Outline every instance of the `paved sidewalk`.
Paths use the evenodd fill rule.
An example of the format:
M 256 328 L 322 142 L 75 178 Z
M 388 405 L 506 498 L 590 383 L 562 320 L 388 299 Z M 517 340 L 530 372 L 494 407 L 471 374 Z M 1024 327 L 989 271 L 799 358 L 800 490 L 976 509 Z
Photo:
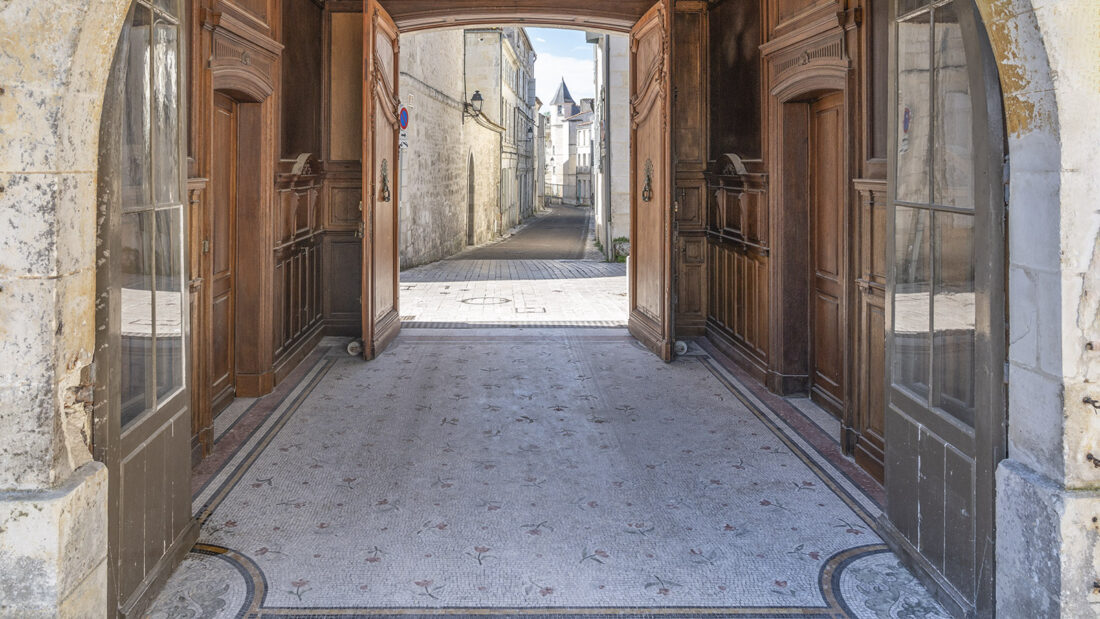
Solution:
M 456 257 L 402 272 L 400 307 L 405 328 L 499 326 L 590 327 L 625 326 L 628 315 L 628 290 L 626 266 L 591 258 L 598 254 L 591 245 L 591 219 L 585 209 L 558 207 L 502 242 L 465 252 Z M 557 255 L 556 259 L 532 257 Z M 502 259 L 503 255 L 521 258 Z

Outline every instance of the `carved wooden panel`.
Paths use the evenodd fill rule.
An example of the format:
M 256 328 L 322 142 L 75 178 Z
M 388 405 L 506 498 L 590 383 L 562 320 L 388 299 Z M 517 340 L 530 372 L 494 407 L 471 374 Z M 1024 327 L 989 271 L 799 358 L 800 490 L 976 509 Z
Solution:
M 360 316 L 361 240 L 349 233 L 327 233 L 324 242 L 324 315 L 326 322 L 326 332 L 332 335 L 337 335 L 358 337 L 361 333 Z
M 400 49 L 397 29 L 389 15 L 376 0 L 367 0 L 364 27 L 365 36 L 363 54 L 366 71 L 362 113 L 371 134 L 363 145 L 363 210 L 360 233 L 364 238 L 362 293 L 364 309 L 362 319 L 363 356 L 371 360 L 383 352 L 400 331 L 399 302 L 398 216 L 399 190 L 399 125 L 397 115 L 399 103 L 399 59 Z
M 750 171 L 737 155 L 722 155 L 708 174 L 706 219 L 707 223 L 708 265 L 707 334 L 713 342 L 762 380 L 769 368 L 770 308 L 771 283 L 769 275 L 770 263 L 769 223 L 765 175 L 757 171 Z
M 676 307 L 677 315 L 677 337 L 698 336 L 705 334 L 707 287 L 707 241 L 704 234 L 687 235 L 681 234 L 678 239 L 677 256 L 677 270 L 678 268 Z
M 273 325 L 272 342 L 276 365 L 288 355 L 294 353 L 299 344 L 319 327 L 324 316 L 323 305 L 323 266 L 321 240 L 323 234 L 318 213 L 321 206 L 319 199 L 324 181 L 324 173 L 316 159 L 302 155 L 297 160 L 282 160 L 276 188 L 278 209 L 273 219 L 274 231 Z
M 361 13 L 331 13 L 328 57 L 329 69 L 329 104 L 327 113 L 329 161 L 357 161 L 361 159 L 363 127 L 362 114 L 363 86 L 363 17 Z
M 217 4 L 219 10 L 232 13 L 239 16 L 257 28 L 270 29 L 273 9 L 273 0 L 219 0 Z
M 769 302 L 769 271 L 768 256 L 760 250 L 717 238 L 710 238 L 708 242 L 709 250 L 708 270 L 710 291 L 707 316 L 707 332 L 712 340 L 744 366 L 762 379 L 767 370 L 769 354 L 768 348 L 769 332 L 768 314 Z
M 885 422 L 885 371 L 886 325 L 885 321 L 886 261 L 886 182 L 857 180 L 855 184 L 859 197 L 856 261 L 856 327 L 852 347 L 855 352 L 851 422 L 846 431 L 845 445 L 853 453 L 857 463 L 880 481 L 884 478 Z
M 362 191 L 360 182 L 356 181 L 333 181 L 328 189 L 328 204 L 325 228 L 331 231 L 354 231 L 360 218 L 360 206 Z
M 673 37 L 672 74 L 674 80 L 673 121 L 673 161 L 677 172 L 692 170 L 701 174 L 706 167 L 708 157 L 707 104 L 708 70 L 707 21 L 705 6 L 693 7 L 692 3 L 678 2 L 673 25 Z M 684 6 L 700 10 L 683 10 Z
M 671 0 L 660 0 L 635 27 L 631 35 L 631 230 L 632 252 L 629 276 L 630 296 L 630 331 L 640 341 L 665 360 L 671 359 L 673 342 L 672 324 L 673 206 L 673 175 L 671 158 L 670 91 Z

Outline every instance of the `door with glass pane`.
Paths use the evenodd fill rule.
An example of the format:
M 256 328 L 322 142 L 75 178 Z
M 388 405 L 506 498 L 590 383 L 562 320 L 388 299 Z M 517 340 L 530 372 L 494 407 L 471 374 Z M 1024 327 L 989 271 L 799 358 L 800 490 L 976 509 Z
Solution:
M 1003 364 L 1005 360 L 1003 138 L 1000 91 L 989 46 L 975 6 L 970 0 L 894 0 L 894 126 L 891 148 L 889 281 L 887 302 L 888 346 L 886 433 L 886 483 L 889 524 L 904 551 L 938 583 L 942 599 L 963 613 L 992 614 L 993 606 L 994 468 L 1004 454 Z
M 184 221 L 180 101 L 182 44 L 179 0 L 134 1 L 121 35 L 107 91 L 101 125 L 97 291 L 96 391 L 94 445 L 96 457 L 106 463 L 110 473 L 109 600 L 122 616 L 139 615 L 147 593 L 191 544 L 197 531 L 190 511 L 189 396 L 184 354 L 188 328 L 184 266 Z

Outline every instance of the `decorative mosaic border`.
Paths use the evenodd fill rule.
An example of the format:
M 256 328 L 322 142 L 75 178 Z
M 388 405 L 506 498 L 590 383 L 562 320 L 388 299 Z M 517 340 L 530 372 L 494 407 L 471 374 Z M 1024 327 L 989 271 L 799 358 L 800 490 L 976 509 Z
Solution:
M 215 545 L 199 544 L 191 551 L 197 554 L 216 557 L 230 563 L 244 579 L 246 586 L 246 601 L 235 617 L 273 618 L 358 617 L 364 618 L 421 616 L 459 619 L 490 616 L 518 616 L 534 618 L 544 618 L 568 616 L 601 617 L 694 617 L 733 618 L 754 617 L 815 619 L 850 617 L 854 615 L 841 596 L 840 581 L 844 568 L 862 558 L 890 551 L 885 545 L 877 544 L 848 549 L 835 554 L 824 563 L 819 573 L 819 586 L 828 607 L 623 607 L 455 608 L 382 608 L 320 607 L 310 608 L 266 607 L 264 603 L 268 587 L 265 575 L 251 559 L 235 550 Z

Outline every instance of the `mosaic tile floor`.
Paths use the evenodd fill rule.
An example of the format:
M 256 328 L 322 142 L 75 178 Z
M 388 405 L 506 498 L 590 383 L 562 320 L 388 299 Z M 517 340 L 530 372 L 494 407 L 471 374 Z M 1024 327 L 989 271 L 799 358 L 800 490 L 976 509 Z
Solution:
M 668 365 L 657 360 L 620 329 L 418 330 L 404 331 L 391 350 L 369 365 L 333 351 L 317 358 L 293 389 L 285 389 L 235 455 L 199 490 L 194 504 L 204 520 L 200 542 L 149 611 L 152 617 L 419 616 L 511 615 L 937 617 L 945 615 L 874 533 L 878 505 L 700 348 Z

